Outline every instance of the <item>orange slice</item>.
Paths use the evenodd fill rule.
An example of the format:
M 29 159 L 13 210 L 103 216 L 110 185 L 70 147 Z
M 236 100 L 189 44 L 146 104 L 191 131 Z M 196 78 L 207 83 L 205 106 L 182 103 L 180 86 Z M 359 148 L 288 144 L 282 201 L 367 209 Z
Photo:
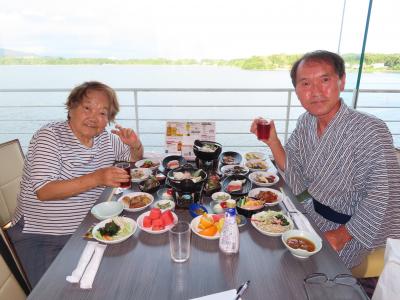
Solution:
M 209 236 L 214 236 L 216 234 L 218 230 L 216 226 L 214 225 L 211 226 L 199 232 L 200 235 Z
M 214 223 L 214 222 L 213 218 L 207 215 L 202 215 L 204 216 L 201 216 L 198 226 L 199 229 L 205 229 L 212 226 Z

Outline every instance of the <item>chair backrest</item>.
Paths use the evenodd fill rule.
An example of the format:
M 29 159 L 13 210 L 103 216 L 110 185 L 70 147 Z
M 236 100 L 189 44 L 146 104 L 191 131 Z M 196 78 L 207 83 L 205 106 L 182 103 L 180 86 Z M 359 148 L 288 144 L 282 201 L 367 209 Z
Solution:
M 4 259 L 2 253 L 0 256 L 0 299 L 6 299 L 21 300 L 26 299 L 26 295 L 11 271 L 10 270 Z
M 8 270 L 13 276 L 12 276 L 17 282 L 20 288 L 22 288 L 25 293 L 23 294 L 29 294 L 31 290 L 31 286 L 25 272 L 13 246 L 8 236 L 6 229 L 0 227 L 0 251 L 2 258 L 7 266 Z M 2 290 L 1 283 L 2 278 L 0 275 L 0 291 Z M 0 299 L 14 299 L 12 298 L 2 298 L 0 294 Z M 1 275 L 3 272 L 3 265 L 1 269 Z M 12 277 L 7 275 L 7 278 Z
M 5 143 L 0 144 L 0 225 L 4 225 L 10 221 L 15 211 L 17 204 L 17 198 L 20 187 L 20 183 L 22 175 L 24 162 L 24 155 L 21 147 L 19 141 L 16 139 Z

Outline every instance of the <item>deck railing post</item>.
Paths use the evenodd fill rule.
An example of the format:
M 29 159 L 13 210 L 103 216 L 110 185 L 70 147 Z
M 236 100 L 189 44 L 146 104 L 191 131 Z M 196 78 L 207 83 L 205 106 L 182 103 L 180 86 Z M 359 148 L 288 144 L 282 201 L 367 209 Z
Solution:
M 290 117 L 291 99 L 292 92 L 289 89 L 288 94 L 287 104 L 286 113 L 285 127 L 284 136 L 284 143 L 286 144 L 288 139 L 289 121 Z
M 138 92 L 135 88 L 134 91 L 134 97 L 135 113 L 135 118 L 136 128 L 136 132 L 139 136 L 140 134 L 139 120 L 139 116 L 138 99 Z

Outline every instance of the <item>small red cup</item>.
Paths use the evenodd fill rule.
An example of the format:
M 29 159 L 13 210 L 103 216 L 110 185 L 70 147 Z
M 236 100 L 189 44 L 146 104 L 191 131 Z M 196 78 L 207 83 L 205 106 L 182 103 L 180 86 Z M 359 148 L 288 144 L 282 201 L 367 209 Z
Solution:
M 266 140 L 269 138 L 270 134 L 270 121 L 264 120 L 259 120 L 257 123 L 257 138 L 260 140 Z
M 130 167 L 130 163 L 128 162 L 120 162 L 115 164 L 116 167 L 121 168 L 125 170 L 129 176 L 129 181 L 127 182 L 122 182 L 120 186 L 121 188 L 126 189 L 130 188 L 131 186 L 131 178 Z

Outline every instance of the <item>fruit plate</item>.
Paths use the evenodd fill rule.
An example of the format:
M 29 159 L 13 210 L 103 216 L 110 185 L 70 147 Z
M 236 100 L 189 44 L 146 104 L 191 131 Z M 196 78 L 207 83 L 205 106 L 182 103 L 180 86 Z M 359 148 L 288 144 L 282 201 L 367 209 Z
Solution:
M 200 218 L 203 216 L 198 216 L 191 221 L 190 226 L 192 231 L 197 235 L 202 238 L 210 240 L 215 240 L 220 238 L 220 234 L 217 230 L 217 233 L 212 236 L 201 235 L 199 232 L 202 230 L 198 229 L 198 226 L 200 222 Z M 208 214 L 208 216 L 212 217 L 212 214 Z
M 174 226 L 178 221 L 178 216 L 173 212 L 171 212 L 173 216 L 173 223 L 167 226 L 165 226 L 165 228 L 161 230 L 152 230 L 151 227 L 147 228 L 143 226 L 143 220 L 145 216 L 149 216 L 150 215 L 150 211 L 148 211 L 143 213 L 137 218 L 137 222 L 136 220 L 138 226 L 141 230 L 151 234 L 161 234 L 166 232 Z

